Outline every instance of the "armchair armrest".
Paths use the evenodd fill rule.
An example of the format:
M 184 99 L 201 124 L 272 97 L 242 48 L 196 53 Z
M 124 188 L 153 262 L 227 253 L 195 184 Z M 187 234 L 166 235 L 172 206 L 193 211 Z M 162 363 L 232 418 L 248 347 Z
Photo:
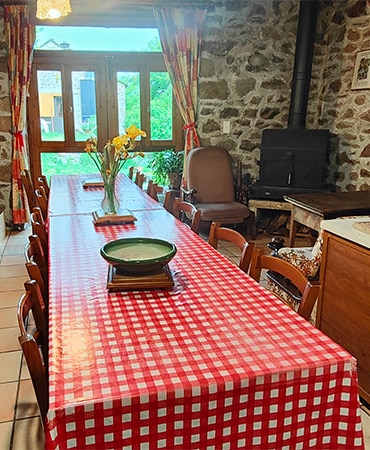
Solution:
M 185 201 L 193 202 L 192 201 L 193 194 L 196 194 L 197 193 L 197 189 L 191 188 L 193 189 L 186 189 L 185 187 L 181 186 L 181 190 L 183 199 Z

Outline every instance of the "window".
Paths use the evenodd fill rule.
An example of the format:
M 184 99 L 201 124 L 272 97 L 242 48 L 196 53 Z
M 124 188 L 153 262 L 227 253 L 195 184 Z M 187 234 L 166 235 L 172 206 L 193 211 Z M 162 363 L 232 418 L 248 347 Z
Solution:
M 40 160 L 43 153 L 70 153 L 83 152 L 86 139 L 92 136 L 97 137 L 101 148 L 108 139 L 123 133 L 127 127 L 133 124 L 146 131 L 147 137 L 141 142 L 141 150 L 151 152 L 169 148 L 182 149 L 183 141 L 182 121 L 173 101 L 171 83 L 164 64 L 162 51 L 141 51 L 120 52 L 115 49 L 111 51 L 80 51 L 70 49 L 75 45 L 62 41 L 62 49 L 49 50 L 56 45 L 55 39 L 49 39 L 42 45 L 39 35 L 37 41 L 39 50 L 35 51 L 28 106 L 29 110 L 29 136 L 32 160 L 35 168 L 39 167 L 41 172 Z M 158 50 L 158 42 L 154 39 L 149 47 Z M 117 39 L 110 42 L 116 43 Z

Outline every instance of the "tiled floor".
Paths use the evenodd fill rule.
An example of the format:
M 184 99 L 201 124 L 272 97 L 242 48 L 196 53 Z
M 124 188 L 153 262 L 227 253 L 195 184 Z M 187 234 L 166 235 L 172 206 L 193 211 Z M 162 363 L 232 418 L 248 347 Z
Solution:
M 23 284 L 28 278 L 25 268 L 23 250 L 31 229 L 27 228 L 23 231 L 9 233 L 0 243 L 0 384 L 0 397 L 1 401 L 0 414 L 0 450 L 36 450 L 43 449 L 43 433 L 35 397 L 27 368 L 24 363 L 18 341 L 18 328 L 16 316 L 16 306 L 24 288 Z M 370 412 L 364 408 L 362 414 L 366 444 L 366 449 L 370 450 Z M 225 243 L 219 247 L 219 250 L 231 259 L 237 261 L 240 252 L 232 246 Z M 258 246 L 265 247 L 270 240 L 269 236 L 259 235 L 256 241 Z M 303 241 L 300 245 L 309 245 Z
M 38 450 L 43 448 L 43 432 L 35 396 L 27 368 L 23 362 L 22 354 L 18 342 L 19 331 L 17 322 L 16 307 L 19 299 L 23 292 L 23 284 L 28 278 L 25 268 L 23 250 L 31 229 L 27 228 L 23 231 L 10 233 L 0 243 L 0 356 L 0 396 L 1 400 L 0 415 L 0 450 Z

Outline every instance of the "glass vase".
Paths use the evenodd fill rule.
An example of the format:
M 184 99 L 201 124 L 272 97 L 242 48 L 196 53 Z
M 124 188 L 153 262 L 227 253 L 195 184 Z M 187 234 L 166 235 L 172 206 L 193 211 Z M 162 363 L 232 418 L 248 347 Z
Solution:
M 115 186 L 116 178 L 111 178 L 104 181 L 104 197 L 101 206 L 105 214 L 110 215 L 117 214 L 120 204 L 115 194 Z

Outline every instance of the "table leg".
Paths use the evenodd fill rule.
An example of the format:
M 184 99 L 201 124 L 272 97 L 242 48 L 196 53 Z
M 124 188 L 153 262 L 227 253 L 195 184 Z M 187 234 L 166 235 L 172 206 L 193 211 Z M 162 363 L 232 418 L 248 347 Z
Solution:
M 294 247 L 296 233 L 298 228 L 298 224 L 294 219 L 294 215 L 292 210 L 290 221 L 289 243 L 288 246 L 290 247 Z

